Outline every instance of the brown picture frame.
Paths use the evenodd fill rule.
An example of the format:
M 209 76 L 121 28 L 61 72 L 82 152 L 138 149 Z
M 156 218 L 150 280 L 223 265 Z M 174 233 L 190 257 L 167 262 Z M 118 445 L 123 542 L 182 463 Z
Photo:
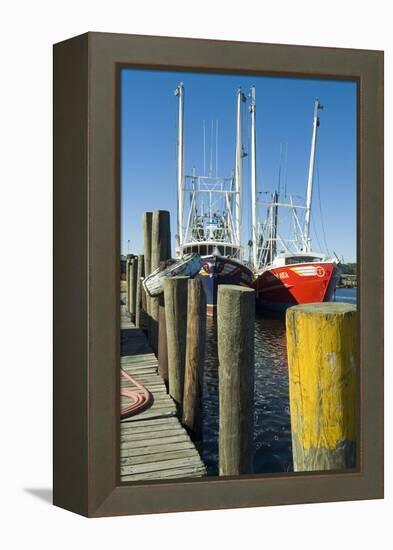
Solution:
M 383 52 L 359 50 L 97 33 L 88 33 L 54 45 L 54 410 L 53 414 L 54 444 L 54 504 L 89 517 L 348 500 L 383 498 Z M 135 483 L 128 485 L 119 483 L 119 287 L 120 282 L 119 157 L 119 69 L 125 66 L 164 69 L 292 76 L 311 78 L 351 79 L 357 81 L 358 115 L 357 160 L 358 198 L 359 338 L 360 396 L 358 470 L 337 473 L 298 473 Z

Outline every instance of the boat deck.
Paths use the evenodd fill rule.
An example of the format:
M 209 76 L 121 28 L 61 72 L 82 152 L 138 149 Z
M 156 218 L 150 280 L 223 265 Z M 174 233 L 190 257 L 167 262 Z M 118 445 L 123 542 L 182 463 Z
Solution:
M 122 482 L 199 477 L 206 475 L 206 469 L 195 446 L 176 416 L 177 412 L 175 402 L 168 394 L 164 381 L 157 372 L 158 362 L 148 343 L 144 332 L 136 327 L 131 323 L 124 305 L 121 305 L 121 356 L 120 363 L 122 368 L 147 388 L 153 395 L 153 403 L 151 407 L 131 417 L 121 420 L 120 439 L 120 478 Z M 121 388 L 136 389 L 129 381 L 121 377 Z

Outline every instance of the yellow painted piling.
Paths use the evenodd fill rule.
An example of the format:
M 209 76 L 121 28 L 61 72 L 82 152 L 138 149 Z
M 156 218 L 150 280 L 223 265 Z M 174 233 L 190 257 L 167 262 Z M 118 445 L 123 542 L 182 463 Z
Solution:
M 294 471 L 340 470 L 355 467 L 356 445 L 357 383 L 357 314 L 356 307 L 350 304 L 338 303 L 314 303 L 295 306 L 288 309 L 286 315 L 290 402 Z

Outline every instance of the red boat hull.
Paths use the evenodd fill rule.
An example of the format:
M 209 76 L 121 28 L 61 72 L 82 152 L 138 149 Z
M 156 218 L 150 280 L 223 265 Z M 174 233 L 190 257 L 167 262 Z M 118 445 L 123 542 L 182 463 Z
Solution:
M 313 263 L 293 264 L 266 270 L 258 276 L 253 285 L 256 290 L 256 297 L 258 305 L 271 309 L 278 310 L 284 310 L 288 307 L 299 304 L 306 303 L 330 301 L 332 297 L 339 278 L 339 271 L 336 264 L 332 262 L 322 262 L 320 263 Z

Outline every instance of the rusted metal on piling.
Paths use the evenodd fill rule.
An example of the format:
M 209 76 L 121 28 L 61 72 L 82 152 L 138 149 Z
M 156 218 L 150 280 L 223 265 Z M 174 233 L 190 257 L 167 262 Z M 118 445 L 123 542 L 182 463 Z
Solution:
M 218 290 L 217 319 L 217 330 L 219 369 L 219 476 L 231 476 L 249 473 L 253 473 L 253 463 L 254 447 L 253 442 L 254 420 L 254 338 L 255 312 L 255 291 L 249 288 L 233 285 L 219 285 Z
M 201 279 L 190 279 L 188 282 L 188 300 L 187 323 L 186 352 L 183 403 L 183 416 L 182 423 L 188 430 L 191 436 L 194 441 L 200 441 L 202 434 L 202 398 L 203 376 L 205 353 L 206 325 L 206 298 Z
M 357 314 L 355 305 L 333 302 L 305 304 L 289 308 L 286 314 L 291 423 L 294 471 L 341 470 L 355 467 L 356 444 L 357 388 L 358 379 L 357 354 Z

